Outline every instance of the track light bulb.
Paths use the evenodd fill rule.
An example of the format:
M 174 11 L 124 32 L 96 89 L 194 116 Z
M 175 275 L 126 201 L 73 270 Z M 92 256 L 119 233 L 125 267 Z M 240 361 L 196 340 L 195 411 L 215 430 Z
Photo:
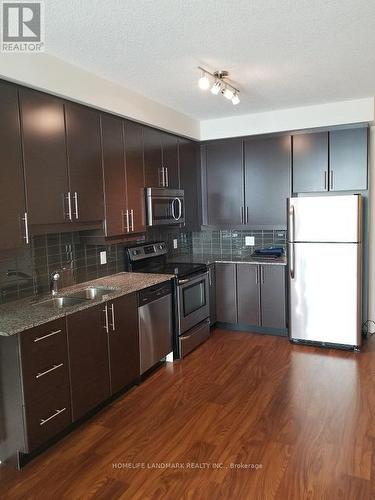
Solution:
M 232 104 L 235 105 L 239 104 L 240 102 L 240 101 L 239 97 L 237 93 L 236 92 L 232 98 Z
M 234 94 L 232 90 L 230 88 L 226 87 L 225 88 L 222 92 L 223 96 L 227 98 L 229 100 L 231 100 L 233 98 Z
M 218 80 L 217 79 L 211 88 L 211 90 L 212 94 L 217 95 L 218 95 L 221 89 L 221 82 Z
M 206 90 L 209 88 L 210 84 L 209 80 L 205 73 L 203 72 L 202 71 L 202 75 L 200 79 L 199 80 L 199 86 L 202 90 Z

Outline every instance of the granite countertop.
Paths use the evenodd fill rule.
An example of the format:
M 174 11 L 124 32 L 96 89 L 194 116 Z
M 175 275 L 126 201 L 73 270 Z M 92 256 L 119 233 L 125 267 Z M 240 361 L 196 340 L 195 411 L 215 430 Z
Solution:
M 278 265 L 287 266 L 287 260 L 286 256 L 274 259 L 269 259 L 255 258 L 250 256 L 249 254 L 241 256 L 210 254 L 196 253 L 196 254 L 181 256 L 170 259 L 171 262 L 192 263 L 201 263 L 209 265 L 216 262 L 231 263 L 255 264 L 270 265 Z
M 45 301 L 51 299 L 51 296 L 45 296 L 36 301 L 29 298 L 16 301 L 0 305 L 0 336 L 11 336 L 28 329 L 91 307 L 103 302 L 141 290 L 154 285 L 168 281 L 175 276 L 169 275 L 138 273 L 121 272 L 117 274 L 104 277 L 72 286 L 61 290 L 58 296 L 69 296 L 73 293 L 89 287 L 101 287 L 113 289 L 113 292 L 93 300 L 84 300 L 72 306 L 59 309 L 46 306 Z

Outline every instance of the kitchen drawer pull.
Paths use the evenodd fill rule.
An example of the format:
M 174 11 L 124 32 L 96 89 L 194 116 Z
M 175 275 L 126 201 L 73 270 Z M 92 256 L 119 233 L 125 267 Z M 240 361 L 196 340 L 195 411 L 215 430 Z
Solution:
M 62 332 L 61 328 L 60 330 L 54 331 L 48 334 L 41 337 L 36 337 L 34 340 L 34 342 L 38 342 L 45 339 L 60 333 Z
M 51 368 L 43 372 L 38 373 L 35 377 L 37 379 L 38 379 L 46 375 L 63 366 L 63 363 L 59 363 L 61 364 L 55 365 Z
M 103 310 L 103 311 L 105 314 L 105 321 L 104 330 L 105 328 L 107 335 L 109 332 L 109 326 L 108 309 L 108 305 L 106 304 Z
M 66 410 L 65 406 L 64 408 L 56 410 L 54 411 L 56 412 L 49 417 L 45 419 L 41 419 L 40 422 L 40 426 L 42 426 L 44 425 L 59 415 L 65 411 L 67 411 Z

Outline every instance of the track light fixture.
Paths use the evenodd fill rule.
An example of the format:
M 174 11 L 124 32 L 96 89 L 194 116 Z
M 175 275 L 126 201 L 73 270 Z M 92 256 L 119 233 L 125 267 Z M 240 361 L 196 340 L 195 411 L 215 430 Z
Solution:
M 239 94 L 239 90 L 229 83 L 226 79 L 230 74 L 226 71 L 216 71 L 212 73 L 199 66 L 198 68 L 201 72 L 201 76 L 199 80 L 199 87 L 203 90 L 207 90 L 211 86 L 210 90 L 212 94 L 217 95 L 220 93 L 229 100 L 235 105 L 239 104 L 240 100 L 238 94 Z M 210 83 L 209 75 L 212 78 Z

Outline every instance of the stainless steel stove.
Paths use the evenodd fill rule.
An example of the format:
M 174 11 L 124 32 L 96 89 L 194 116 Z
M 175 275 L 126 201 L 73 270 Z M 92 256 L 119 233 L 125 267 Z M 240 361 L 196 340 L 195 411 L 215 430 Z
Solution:
M 209 292 L 208 269 L 206 264 L 181 263 L 168 260 L 168 249 L 166 243 L 162 241 L 127 247 L 125 253 L 125 267 L 127 271 L 163 274 L 170 274 L 175 276 L 173 281 L 174 313 L 174 357 L 182 358 L 209 337 Z

